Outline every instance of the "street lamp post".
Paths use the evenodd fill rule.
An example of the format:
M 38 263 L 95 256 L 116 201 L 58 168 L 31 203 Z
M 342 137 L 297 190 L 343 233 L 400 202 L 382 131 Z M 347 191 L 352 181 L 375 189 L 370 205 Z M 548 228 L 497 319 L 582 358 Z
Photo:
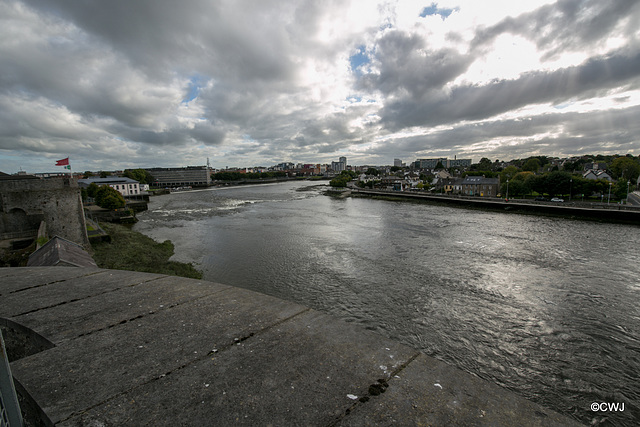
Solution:
M 572 191 L 572 177 L 570 180 L 570 186 L 569 201 L 571 201 Z
M 628 180 L 627 185 L 627 190 L 626 203 L 628 203 L 628 199 L 630 184 L 630 180 Z
M 507 182 L 506 198 L 507 202 L 508 200 L 509 196 L 508 198 L 509 184 L 509 179 L 507 179 L 506 184 Z
M 609 185 L 610 185 L 609 189 L 608 200 L 608 204 L 610 204 L 610 200 L 611 192 L 612 182 L 610 182 Z

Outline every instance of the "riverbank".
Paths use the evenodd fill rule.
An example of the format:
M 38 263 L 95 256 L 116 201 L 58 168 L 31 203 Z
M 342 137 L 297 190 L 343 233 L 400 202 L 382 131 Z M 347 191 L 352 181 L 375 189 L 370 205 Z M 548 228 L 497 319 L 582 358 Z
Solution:
M 101 227 L 111 236 L 111 242 L 102 241 L 93 243 L 92 247 L 94 252 L 93 257 L 99 267 L 102 268 L 164 274 L 198 279 L 202 278 L 202 273 L 195 268 L 192 263 L 184 263 L 168 260 L 174 253 L 174 244 L 169 240 L 159 243 L 150 238 L 123 225 L 111 223 L 101 223 Z
M 352 197 L 365 197 L 393 201 L 407 201 L 435 203 L 469 209 L 478 209 L 523 214 L 561 217 L 565 218 L 640 225 L 640 209 L 616 204 L 611 205 L 599 204 L 593 204 L 589 207 L 572 203 L 554 203 L 513 200 L 507 201 L 496 198 L 478 198 L 458 196 L 442 196 L 414 193 L 391 191 L 352 189 L 350 193 Z

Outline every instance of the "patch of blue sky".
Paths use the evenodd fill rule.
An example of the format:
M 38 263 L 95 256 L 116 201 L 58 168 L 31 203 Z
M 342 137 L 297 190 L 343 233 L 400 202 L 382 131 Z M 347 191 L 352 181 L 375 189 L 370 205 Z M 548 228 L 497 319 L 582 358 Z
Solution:
M 365 46 L 362 45 L 357 48 L 357 52 L 353 55 L 349 57 L 350 65 L 353 72 L 358 75 L 362 75 L 363 74 L 360 67 L 365 64 L 371 63 L 371 60 L 367 54 Z
M 195 75 L 190 78 L 190 80 L 186 97 L 181 101 L 184 103 L 188 103 L 197 97 L 200 92 L 202 88 L 206 83 L 206 79 L 199 75 Z
M 437 3 L 433 3 L 429 6 L 424 8 L 422 12 L 420 13 L 420 17 L 424 17 L 434 15 L 440 15 L 443 20 L 449 17 L 453 11 L 457 11 L 459 8 L 452 9 L 442 8 L 438 8 Z
M 561 110 L 571 106 L 575 103 L 570 101 L 563 103 L 554 105 L 553 108 Z

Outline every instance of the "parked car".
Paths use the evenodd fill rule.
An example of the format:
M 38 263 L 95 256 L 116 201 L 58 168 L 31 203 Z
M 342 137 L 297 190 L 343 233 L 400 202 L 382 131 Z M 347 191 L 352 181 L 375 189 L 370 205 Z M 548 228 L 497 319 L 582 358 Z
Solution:
M 548 199 L 544 197 L 540 196 L 537 197 L 533 200 L 538 201 L 547 201 Z
M 564 202 L 564 200 L 560 198 L 555 197 L 550 200 L 552 202 Z

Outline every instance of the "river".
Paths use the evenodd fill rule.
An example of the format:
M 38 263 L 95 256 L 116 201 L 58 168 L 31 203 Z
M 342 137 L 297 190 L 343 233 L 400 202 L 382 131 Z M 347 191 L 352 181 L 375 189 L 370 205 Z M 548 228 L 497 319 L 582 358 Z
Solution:
M 582 422 L 609 425 L 638 425 L 640 418 L 640 227 L 634 226 L 464 209 L 420 203 L 394 202 L 361 198 L 338 199 L 323 195 L 324 189 L 311 181 L 201 190 L 154 197 L 134 229 L 160 241 L 170 239 L 175 245 L 174 260 L 194 263 L 207 280 L 242 287 L 296 302 L 333 315 L 395 339 Z M 624 411 L 591 412 L 592 402 L 625 403 Z

